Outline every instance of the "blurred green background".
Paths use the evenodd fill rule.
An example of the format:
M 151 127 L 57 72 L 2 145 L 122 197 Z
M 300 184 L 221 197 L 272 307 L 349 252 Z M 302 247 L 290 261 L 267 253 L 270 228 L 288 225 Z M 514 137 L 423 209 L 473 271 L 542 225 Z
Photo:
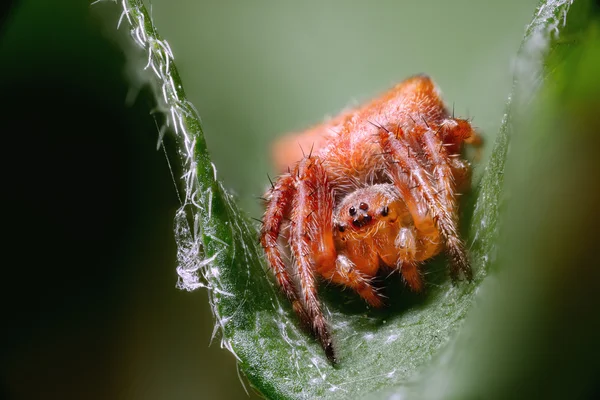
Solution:
M 245 398 L 232 356 L 218 347 L 218 337 L 209 348 L 213 324 L 204 292 L 186 293 L 175 290 L 175 247 L 171 223 L 179 203 L 163 151 L 156 151 L 157 128 L 149 113 L 154 104 L 148 90 L 136 91 L 140 56 L 126 47 L 127 32 L 125 24 L 116 32 L 119 7 L 109 1 L 90 7 L 86 0 L 14 1 L 0 28 L 0 89 L 4 119 L 6 177 L 4 185 L 8 239 L 3 274 L 4 337 L 1 355 L 2 389 L 10 399 L 146 399 Z M 511 84 L 511 63 L 536 4 L 535 0 L 491 1 L 355 1 L 222 1 L 156 0 L 151 3 L 154 20 L 162 36 L 170 42 L 188 95 L 202 116 L 207 140 L 222 180 L 238 196 L 243 208 L 256 218 L 262 214 L 257 197 L 265 188 L 269 162 L 269 145 L 276 136 L 314 124 L 354 102 L 365 100 L 410 75 L 425 72 L 434 77 L 458 115 L 472 117 L 487 140 L 483 164 L 500 123 Z

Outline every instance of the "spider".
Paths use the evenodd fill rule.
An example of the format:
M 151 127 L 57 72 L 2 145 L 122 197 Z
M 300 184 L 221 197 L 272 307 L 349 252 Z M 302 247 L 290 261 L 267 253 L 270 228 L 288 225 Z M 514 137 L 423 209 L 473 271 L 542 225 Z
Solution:
M 421 263 L 444 250 L 448 254 L 450 275 L 455 282 L 461 273 L 470 281 L 472 274 L 464 243 L 458 234 L 457 192 L 470 187 L 470 164 L 460 156 L 463 142 L 479 146 L 481 139 L 467 120 L 455 118 L 445 108 L 438 88 L 428 76 L 419 75 L 409 78 L 366 105 L 344 113 L 297 136 L 284 138 L 274 147 L 275 163 L 280 170 L 288 169 L 271 186 L 266 195 L 266 209 L 260 234 L 260 241 L 277 282 L 298 316 L 318 340 L 332 364 L 337 362 L 329 326 L 320 306 L 315 276 L 354 289 L 371 307 L 381 307 L 385 303 L 372 282 L 381 266 L 398 270 L 409 288 L 416 293 L 423 290 Z M 298 160 L 290 169 L 289 160 Z M 307 155 L 301 148 L 311 148 Z M 286 266 L 288 255 L 291 262 Z

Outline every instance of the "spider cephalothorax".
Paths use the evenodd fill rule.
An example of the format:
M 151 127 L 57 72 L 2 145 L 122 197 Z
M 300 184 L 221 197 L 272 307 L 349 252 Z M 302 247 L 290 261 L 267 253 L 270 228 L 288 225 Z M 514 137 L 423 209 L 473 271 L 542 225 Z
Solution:
M 350 287 L 373 307 L 383 306 L 381 298 L 371 282 L 382 265 L 397 269 L 412 290 L 418 292 L 424 288 L 419 265 L 444 249 L 450 258 L 449 269 L 454 280 L 461 274 L 470 280 L 471 271 L 463 243 L 458 234 L 457 188 L 469 187 L 470 164 L 459 156 L 463 143 L 480 144 L 480 139 L 467 120 L 455 118 L 446 111 L 436 85 L 427 76 L 416 76 L 405 81 L 367 105 L 345 113 L 296 137 L 285 139 L 276 146 L 275 157 L 279 169 L 289 168 L 287 173 L 280 176 L 266 195 L 267 203 L 261 233 L 261 243 L 277 281 L 303 322 L 319 340 L 330 360 L 336 361 L 328 325 L 318 301 L 315 274 L 332 282 Z M 281 248 L 281 238 L 287 238 L 292 260 L 289 266 L 284 261 L 285 250 Z M 312 149 L 309 154 L 301 153 L 301 146 Z

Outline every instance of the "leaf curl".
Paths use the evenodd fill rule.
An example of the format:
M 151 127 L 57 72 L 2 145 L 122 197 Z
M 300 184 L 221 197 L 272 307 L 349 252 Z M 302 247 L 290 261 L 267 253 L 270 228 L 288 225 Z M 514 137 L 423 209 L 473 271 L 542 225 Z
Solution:
M 472 382 L 473 369 L 459 360 L 464 358 L 481 362 L 482 347 L 495 346 L 493 339 L 471 349 L 470 342 L 489 321 L 471 310 L 474 303 L 489 297 L 493 303 L 498 296 L 496 280 L 505 263 L 512 259 L 505 254 L 510 245 L 501 248 L 501 222 L 508 195 L 504 177 L 510 141 L 521 118 L 519 113 L 537 96 L 552 75 L 547 61 L 552 57 L 551 51 L 557 44 L 557 35 L 569 27 L 571 1 L 543 1 L 527 31 L 518 60 L 514 87 L 490 163 L 466 213 L 470 223 L 467 230 L 475 275 L 473 283 L 453 286 L 446 277 L 443 258 L 428 266 L 430 287 L 425 298 L 402 291 L 388 292 L 390 306 L 384 310 L 370 311 L 361 301 L 337 290 L 323 289 L 323 296 L 341 357 L 341 365 L 336 368 L 328 363 L 317 343 L 300 329 L 291 309 L 272 282 L 256 239 L 256 229 L 219 183 L 205 143 L 198 113 L 187 99 L 168 43 L 161 38 L 141 1 L 123 0 L 120 4 L 134 40 L 146 54 L 159 106 L 177 140 L 182 169 L 182 205 L 175 218 L 175 231 L 178 248 L 180 287 L 189 290 L 206 287 L 216 322 L 215 333 L 221 336 L 221 345 L 235 355 L 241 369 L 254 387 L 269 398 L 359 398 L 370 395 L 376 398 L 403 396 L 430 398 L 465 398 L 474 394 L 486 397 L 490 392 Z

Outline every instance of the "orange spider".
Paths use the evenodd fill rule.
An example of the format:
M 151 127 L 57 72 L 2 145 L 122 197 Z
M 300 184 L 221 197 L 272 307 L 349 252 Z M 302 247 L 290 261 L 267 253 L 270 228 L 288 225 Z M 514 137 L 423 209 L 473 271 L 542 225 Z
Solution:
M 276 145 L 274 153 L 277 167 L 289 171 L 278 178 L 266 195 L 266 206 L 260 240 L 277 281 L 295 311 L 320 342 L 331 362 L 337 362 L 329 329 L 319 303 L 315 275 L 353 289 L 372 307 L 382 307 L 383 301 L 371 282 L 382 265 L 399 270 L 408 287 L 417 293 L 424 289 L 419 265 L 444 249 L 450 258 L 450 274 L 455 281 L 461 272 L 469 280 L 472 274 L 465 248 L 458 231 L 457 191 L 470 186 L 470 164 L 460 157 L 462 143 L 480 144 L 481 140 L 467 120 L 455 118 L 448 113 L 441 99 L 439 90 L 428 76 L 416 76 L 406 80 L 368 104 L 347 112 L 298 136 L 285 138 Z M 289 245 L 292 264 L 287 266 L 283 258 L 287 254 L 284 238 Z M 303 154 L 301 148 L 312 148 L 308 155 Z M 298 160 L 290 170 L 288 163 Z

